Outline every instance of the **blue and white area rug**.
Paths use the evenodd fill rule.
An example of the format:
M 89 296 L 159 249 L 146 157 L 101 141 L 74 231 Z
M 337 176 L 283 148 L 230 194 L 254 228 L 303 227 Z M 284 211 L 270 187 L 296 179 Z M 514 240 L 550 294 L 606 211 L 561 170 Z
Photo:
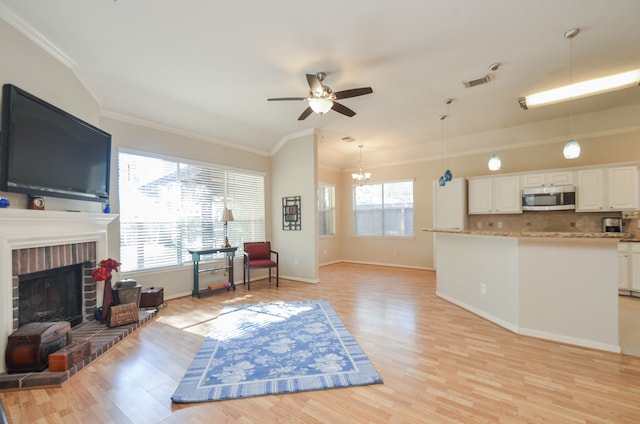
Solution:
M 258 396 L 382 383 L 381 377 L 331 306 L 327 300 L 314 301 L 286 302 L 228 306 L 224 308 L 172 397 L 173 402 L 184 403 L 212 401 Z

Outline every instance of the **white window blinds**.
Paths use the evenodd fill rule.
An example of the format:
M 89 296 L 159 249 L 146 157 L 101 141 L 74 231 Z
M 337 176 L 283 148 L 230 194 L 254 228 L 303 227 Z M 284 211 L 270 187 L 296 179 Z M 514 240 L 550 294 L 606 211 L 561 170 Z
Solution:
M 234 221 L 228 222 L 228 235 L 231 246 L 241 246 L 243 242 L 265 240 L 264 178 L 258 175 L 217 167 L 213 165 L 192 164 L 174 160 L 157 158 L 120 151 L 118 165 L 119 177 L 122 271 L 129 271 L 179 265 L 192 262 L 187 249 L 199 249 L 222 246 L 224 242 L 224 227 L 221 218 L 225 206 L 233 211 Z
M 359 186 L 354 186 L 353 196 L 354 200 L 354 231 L 355 235 L 372 236 L 383 236 L 406 237 L 413 236 L 414 230 L 413 225 L 414 218 L 413 213 L 413 181 L 408 181 L 379 184 L 370 184 Z

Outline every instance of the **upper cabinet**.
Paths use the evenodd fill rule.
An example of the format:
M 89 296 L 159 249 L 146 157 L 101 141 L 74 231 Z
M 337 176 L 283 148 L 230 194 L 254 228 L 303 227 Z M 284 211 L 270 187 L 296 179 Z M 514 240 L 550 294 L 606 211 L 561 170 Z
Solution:
M 468 208 L 469 214 L 497 214 L 518 213 L 522 213 L 521 203 L 520 184 L 520 180 L 519 176 L 499 176 L 495 177 L 489 177 L 473 178 L 469 179 L 468 190 Z
M 577 200 L 576 211 L 583 212 L 620 211 L 627 210 L 638 210 L 639 204 L 639 197 L 638 166 L 634 165 L 614 167 L 577 170 Z
M 574 181 L 573 177 L 574 173 L 573 171 L 555 171 L 555 172 L 524 174 L 521 181 L 523 187 L 535 187 L 550 186 L 569 185 L 573 185 Z

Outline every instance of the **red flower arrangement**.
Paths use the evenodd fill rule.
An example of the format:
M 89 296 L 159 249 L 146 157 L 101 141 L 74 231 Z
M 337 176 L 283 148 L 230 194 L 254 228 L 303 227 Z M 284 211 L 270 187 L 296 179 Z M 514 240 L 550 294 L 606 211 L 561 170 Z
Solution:
M 109 258 L 104 260 L 100 261 L 100 266 L 96 268 L 92 271 L 92 276 L 95 281 L 105 281 L 111 278 L 111 273 L 114 271 L 118 272 L 120 267 L 121 263 L 113 259 Z

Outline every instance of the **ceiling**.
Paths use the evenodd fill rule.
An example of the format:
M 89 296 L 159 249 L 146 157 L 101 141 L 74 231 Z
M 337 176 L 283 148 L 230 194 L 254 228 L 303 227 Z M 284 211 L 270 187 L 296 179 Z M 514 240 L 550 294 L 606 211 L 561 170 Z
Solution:
M 295 0 L 258 1 L 164 0 L 0 0 L 0 16 L 69 65 L 100 103 L 106 116 L 127 116 L 234 143 L 245 149 L 270 154 L 285 137 L 315 128 L 320 132 L 319 163 L 339 169 L 356 167 L 359 144 L 363 144 L 363 162 L 368 165 L 416 159 L 416 152 L 441 152 L 442 140 L 550 119 L 568 117 L 567 103 L 524 111 L 516 99 L 527 94 L 594 77 L 640 68 L 640 0 L 483 0 L 408 0 L 392 3 L 387 0 L 302 2 Z M 371 85 L 373 94 L 340 101 L 358 113 L 351 118 L 332 112 L 298 121 L 306 102 L 266 102 L 270 97 L 303 97 L 309 94 L 305 73 L 326 72 L 325 83 L 335 91 Z M 603 108 L 640 104 L 640 87 L 574 101 L 571 113 L 593 112 Z M 571 43 L 562 36 L 571 27 L 581 27 L 581 34 L 573 40 L 573 67 L 571 71 Z M 491 83 L 466 89 L 462 82 L 490 74 Z M 493 62 L 502 64 L 496 73 L 488 69 Z M 449 107 L 443 103 L 446 97 L 455 99 Z M 353 137 L 356 142 L 344 142 L 342 137 Z M 437 118 L 445 113 L 450 117 L 442 121 Z

